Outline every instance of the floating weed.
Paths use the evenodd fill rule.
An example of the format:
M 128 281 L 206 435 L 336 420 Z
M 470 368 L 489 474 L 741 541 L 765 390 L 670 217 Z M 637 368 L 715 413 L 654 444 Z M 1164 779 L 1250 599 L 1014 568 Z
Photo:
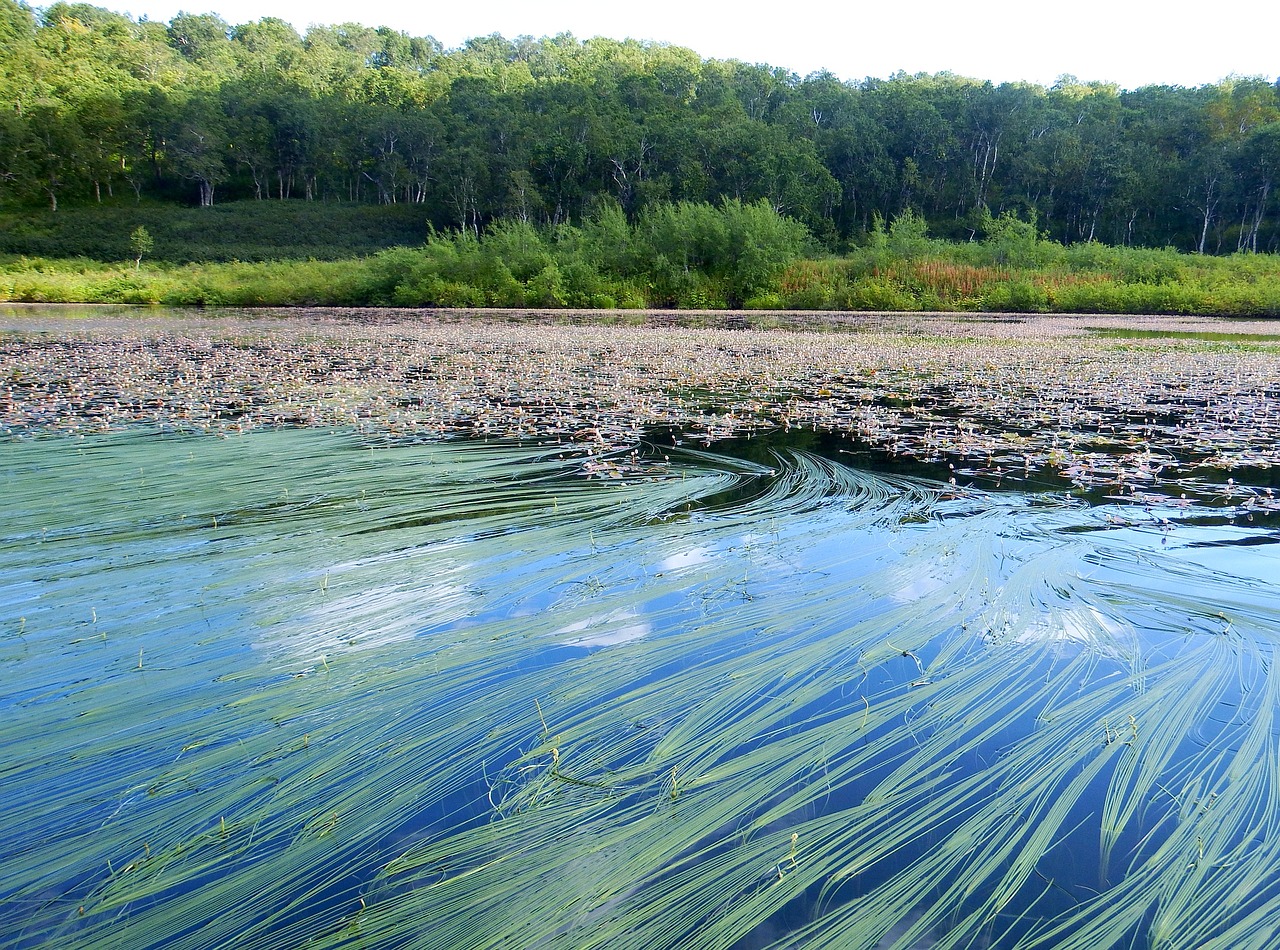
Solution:
M 1273 340 L 1239 343 L 1262 323 L 1155 317 L 868 314 L 787 314 L 785 331 L 742 328 L 733 315 L 717 326 L 689 326 L 664 313 L 643 326 L 567 325 L 530 313 L 504 318 L 434 314 L 429 321 L 323 309 L 294 317 L 248 312 L 85 317 L 34 309 L 6 316 L 0 347 L 7 407 L 0 432 L 103 432 L 139 424 L 228 436 L 264 426 L 355 427 L 377 438 L 530 437 L 603 449 L 610 445 L 632 451 L 645 433 L 666 428 L 688 443 L 783 433 L 845 440 L 844 449 L 947 467 L 959 494 L 970 481 L 1096 492 L 1139 502 L 1213 498 L 1241 517 L 1274 518 L 1280 507 L 1265 472 L 1276 465 L 1280 418 L 1273 392 L 1280 354 Z M 976 293 L 983 275 L 927 261 L 916 276 L 943 297 Z M 645 476 L 649 461 L 620 455 L 580 458 L 580 471 L 603 481 Z M 215 505 L 200 512 L 201 524 L 221 530 L 235 514 Z M 129 471 L 138 489 L 150 489 L 161 471 L 137 465 Z M 274 499 L 281 513 L 295 509 L 296 484 L 284 483 Z M 1093 331 L 1110 328 L 1145 335 L 1129 341 L 1101 340 Z
M 1247 530 L 1195 524 L 1192 504 L 1170 530 L 1151 531 L 1056 495 L 993 495 L 865 472 L 800 452 L 749 463 L 683 450 L 622 482 L 598 477 L 562 445 L 362 443 L 352 434 L 276 431 L 224 439 L 124 433 L 69 443 L 48 439 L 1 445 L 7 509 L 0 535 L 0 609 L 25 621 L 5 640 L 0 803 L 0 946 L 477 948 L 564 945 L 580 948 L 747 947 L 1103 947 L 1142 944 L 1265 948 L 1280 925 L 1280 721 L 1274 654 L 1280 600 L 1267 579 L 1267 545 L 1203 546 Z M 93 605 L 107 638 L 71 643 Z M 219 536 L 199 529 L 219 511 Z

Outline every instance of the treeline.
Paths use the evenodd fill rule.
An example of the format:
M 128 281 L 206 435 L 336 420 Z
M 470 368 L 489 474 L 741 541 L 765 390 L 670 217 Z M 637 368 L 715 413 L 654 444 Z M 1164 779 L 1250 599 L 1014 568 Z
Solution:
M 1189 255 L 1170 249 L 1121 248 L 1095 243 L 1063 244 L 1043 238 L 1033 225 L 1010 214 L 981 216 L 981 240 L 958 242 L 929 238 L 925 219 L 908 210 L 885 226 L 876 221 L 862 244 L 841 255 L 815 253 L 815 241 L 802 224 L 777 213 L 768 202 L 653 202 L 631 220 L 616 201 L 601 198 L 579 223 L 540 227 L 513 218 L 496 221 L 478 235 L 469 228 L 430 234 L 421 246 L 393 248 L 347 260 L 271 260 L 180 264 L 143 258 L 171 238 L 151 240 L 149 232 L 136 235 L 114 264 L 85 259 L 0 258 L 0 300 L 31 302 L 85 302 L 211 306 L 375 306 L 473 308 L 607 309 L 891 310 L 1149 313 L 1280 315 L 1280 274 L 1271 255 Z M 320 221 L 329 208 L 298 201 Z
M 633 41 L 483 37 L 450 51 L 434 40 L 351 24 L 311 27 L 303 37 L 279 19 L 232 26 L 213 14 L 180 14 L 168 23 L 135 20 L 91 5 L 56 3 L 38 12 L 14 0 L 0 0 L 0 195 L 13 208 L 147 199 L 208 205 L 231 198 L 414 205 L 436 229 L 465 229 L 477 236 L 499 218 L 552 226 L 583 221 L 600 198 L 611 198 L 633 222 L 646 207 L 683 202 L 765 201 L 834 247 L 865 241 L 875 222 L 919 212 L 936 235 L 964 241 L 978 234 L 983 215 L 1013 212 L 1061 243 L 1099 242 L 1213 252 L 1280 250 L 1280 88 L 1262 79 L 1233 79 L 1198 88 L 1152 86 L 1129 91 L 1065 77 L 1053 86 L 989 83 L 941 73 L 848 83 L 824 73 L 803 77 L 763 65 L 703 59 L 688 49 Z

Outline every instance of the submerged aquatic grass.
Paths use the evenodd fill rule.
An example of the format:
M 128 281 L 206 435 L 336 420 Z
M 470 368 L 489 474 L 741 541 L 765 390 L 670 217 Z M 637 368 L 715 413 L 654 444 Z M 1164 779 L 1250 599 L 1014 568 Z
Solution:
M 134 432 L 0 444 L 0 663 L 3 670 L 0 789 L 0 946 L 529 947 L 1267 947 L 1280 926 L 1280 838 L 1274 825 L 1280 757 L 1274 653 L 1280 614 L 1275 543 L 1268 526 L 1225 525 L 1188 503 L 1134 517 L 1130 508 L 1088 507 L 1063 495 L 981 492 L 860 470 L 805 452 L 777 453 L 765 464 L 667 447 L 666 458 L 517 443 L 399 443 L 319 430 L 275 430 L 228 438 Z

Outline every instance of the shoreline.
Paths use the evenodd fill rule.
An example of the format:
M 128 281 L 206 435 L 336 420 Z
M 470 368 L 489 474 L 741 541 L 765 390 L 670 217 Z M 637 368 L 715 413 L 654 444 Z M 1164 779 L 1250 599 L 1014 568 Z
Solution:
M 891 310 L 844 311 L 789 309 L 772 310 L 517 308 L 363 307 L 290 305 L 247 307 L 180 307 L 127 303 L 31 302 L 0 302 L 0 322 L 40 310 L 68 314 L 78 310 L 95 317 L 107 312 L 143 316 L 178 314 L 187 317 L 259 316 L 296 317 L 305 315 L 377 323 L 428 319 L 444 321 L 485 320 L 496 322 L 535 322 L 585 324 L 635 324 L 661 326 L 763 329 L 840 329 L 863 330 L 885 324 L 892 326 L 915 321 L 928 321 L 935 330 L 949 322 L 966 327 L 996 327 L 1009 324 L 1054 327 L 1059 331 L 1109 329 L 1180 333 L 1230 333 L 1271 336 L 1280 342 L 1280 317 L 1216 315 L 986 311 L 921 311 Z

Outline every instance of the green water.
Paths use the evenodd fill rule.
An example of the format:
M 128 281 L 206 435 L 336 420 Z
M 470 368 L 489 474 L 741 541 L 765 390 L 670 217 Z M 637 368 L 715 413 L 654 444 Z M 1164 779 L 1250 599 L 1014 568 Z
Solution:
M 346 432 L 272 431 L 226 439 L 133 433 L 0 444 L 0 855 L 0 947 L 708 947 L 1271 947 L 1280 928 L 1280 689 L 1272 672 L 1280 614 L 1277 526 L 1187 505 L 1171 511 L 1085 504 L 1060 492 L 991 494 L 855 468 L 794 448 L 744 459 L 697 453 L 592 459 L 538 446 L 364 443 Z

